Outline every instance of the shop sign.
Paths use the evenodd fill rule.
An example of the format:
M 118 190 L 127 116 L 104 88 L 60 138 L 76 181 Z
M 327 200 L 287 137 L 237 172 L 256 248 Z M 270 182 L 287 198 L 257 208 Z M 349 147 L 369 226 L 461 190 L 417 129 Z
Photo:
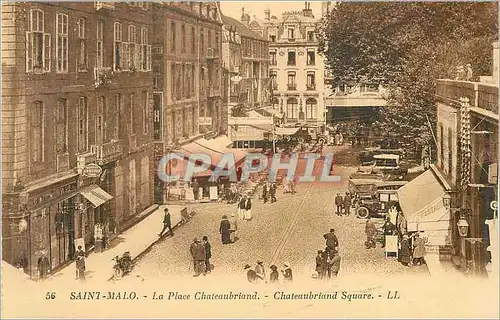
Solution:
M 495 211 L 499 210 L 498 209 L 498 205 L 497 201 L 491 201 L 490 204 L 490 208 Z
M 85 166 L 82 172 L 82 175 L 92 178 L 95 178 L 100 176 L 102 172 L 102 168 L 99 165 L 92 163 Z

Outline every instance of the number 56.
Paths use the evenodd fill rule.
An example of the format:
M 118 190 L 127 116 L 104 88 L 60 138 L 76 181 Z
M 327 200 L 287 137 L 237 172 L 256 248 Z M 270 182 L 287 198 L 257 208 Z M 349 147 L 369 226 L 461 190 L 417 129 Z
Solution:
M 51 300 L 56 298 L 56 293 L 54 292 L 47 292 L 46 296 L 46 300 Z

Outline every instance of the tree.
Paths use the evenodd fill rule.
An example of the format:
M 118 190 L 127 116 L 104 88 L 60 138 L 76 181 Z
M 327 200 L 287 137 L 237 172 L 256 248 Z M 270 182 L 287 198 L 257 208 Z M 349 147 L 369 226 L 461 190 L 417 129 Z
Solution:
M 429 126 L 434 130 L 435 126 L 435 96 L 436 78 L 454 78 L 456 66 L 471 63 L 475 74 L 490 75 L 492 55 L 491 44 L 497 37 L 497 8 L 496 3 L 443 2 L 439 3 L 421 2 L 379 2 L 373 3 L 341 2 L 318 25 L 320 49 L 326 59 L 326 67 L 334 74 L 333 87 L 343 83 L 370 84 L 381 84 L 388 89 L 388 107 L 381 109 L 380 120 L 374 122 L 375 128 L 384 133 L 389 138 L 397 138 L 402 147 L 411 148 L 428 144 L 433 140 Z

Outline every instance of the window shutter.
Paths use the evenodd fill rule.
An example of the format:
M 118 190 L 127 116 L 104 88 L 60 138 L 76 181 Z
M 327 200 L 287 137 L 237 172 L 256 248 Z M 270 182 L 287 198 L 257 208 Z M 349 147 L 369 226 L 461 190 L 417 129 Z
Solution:
M 153 46 L 149 45 L 147 47 L 147 71 L 151 71 L 152 69 L 152 61 L 151 57 L 152 47 Z
M 128 70 L 129 68 L 129 43 L 127 42 L 123 42 L 122 45 L 122 50 L 120 58 L 121 58 L 121 62 L 122 66 L 121 65 L 122 70 Z
M 43 66 L 45 71 L 50 72 L 51 68 L 51 37 L 49 33 L 44 33 L 43 50 L 43 58 L 44 58 L 43 62 L 44 66 Z
M 120 70 L 123 71 L 124 69 L 124 58 L 123 60 L 124 54 L 123 42 L 119 42 L 118 44 L 118 48 L 119 66 Z
M 140 45 L 136 44 L 135 47 L 135 67 L 138 71 L 142 69 L 141 58 L 141 50 Z
M 33 41 L 32 33 L 30 32 L 26 32 L 26 72 L 32 72 L 33 70 L 33 45 L 32 41 Z

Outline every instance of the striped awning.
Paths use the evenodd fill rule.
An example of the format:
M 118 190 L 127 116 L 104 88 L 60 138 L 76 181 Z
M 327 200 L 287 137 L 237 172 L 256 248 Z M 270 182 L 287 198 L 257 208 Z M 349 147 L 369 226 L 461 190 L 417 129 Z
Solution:
M 114 198 L 110 195 L 108 193 L 98 186 L 96 185 L 92 185 L 80 191 L 80 194 L 93 204 L 94 207 L 98 207 L 108 201 Z

